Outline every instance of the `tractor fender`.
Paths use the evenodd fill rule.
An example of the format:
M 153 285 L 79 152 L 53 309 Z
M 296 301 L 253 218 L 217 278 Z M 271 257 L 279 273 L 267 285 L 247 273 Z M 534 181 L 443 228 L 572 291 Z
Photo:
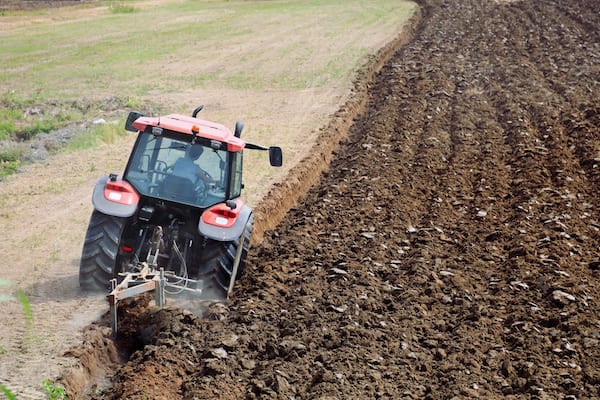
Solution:
M 117 217 L 130 217 L 136 212 L 139 200 L 139 195 L 129 183 L 119 178 L 114 180 L 106 176 L 98 180 L 94 188 L 92 196 L 92 203 L 95 209 L 104 214 Z
M 221 241 L 233 241 L 238 240 L 243 233 L 247 223 L 252 213 L 252 209 L 244 204 L 239 198 L 235 200 L 237 207 L 231 210 L 225 203 L 220 203 L 205 210 L 200 218 L 198 229 L 200 234 L 210 239 Z

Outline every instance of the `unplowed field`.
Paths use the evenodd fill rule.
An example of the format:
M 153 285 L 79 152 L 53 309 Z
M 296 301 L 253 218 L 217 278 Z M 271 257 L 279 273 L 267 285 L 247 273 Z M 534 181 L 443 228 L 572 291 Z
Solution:
M 335 151 L 330 167 L 310 190 L 252 250 L 247 274 L 237 285 L 232 302 L 213 305 L 204 318 L 172 308 L 157 310 L 143 307 L 142 300 L 122 307 L 120 349 L 129 359 L 115 370 L 109 387 L 93 395 L 98 398 L 241 399 L 497 398 L 507 394 L 515 398 L 584 399 L 600 398 L 600 199 L 600 4 L 595 0 L 546 0 L 507 2 L 472 0 L 422 1 L 421 19 L 408 43 L 398 49 L 369 83 L 367 103 L 352 111 L 357 113 L 345 139 Z M 291 172 L 300 182 L 315 166 L 305 163 Z M 282 205 L 280 198 L 259 208 L 263 218 Z M 76 378 L 64 377 L 68 388 L 78 391 Z M 272 192 L 290 190 L 284 184 Z

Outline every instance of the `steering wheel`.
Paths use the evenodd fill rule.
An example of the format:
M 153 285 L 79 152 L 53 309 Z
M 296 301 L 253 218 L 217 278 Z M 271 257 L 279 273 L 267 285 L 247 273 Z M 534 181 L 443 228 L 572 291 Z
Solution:
M 155 171 L 159 172 L 166 173 L 168 166 L 166 162 L 164 161 L 160 161 L 160 160 L 156 162 Z
M 202 169 L 200 169 L 200 173 L 199 176 L 200 180 L 202 180 L 208 185 L 209 182 L 213 182 L 214 181 L 212 177 L 209 173 Z

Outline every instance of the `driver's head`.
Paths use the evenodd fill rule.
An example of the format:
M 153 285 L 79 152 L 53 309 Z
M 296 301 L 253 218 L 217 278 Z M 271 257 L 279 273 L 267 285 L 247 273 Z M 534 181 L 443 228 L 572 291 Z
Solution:
M 203 148 L 201 145 L 193 144 L 189 149 L 189 155 L 191 159 L 196 160 L 197 160 L 202 153 L 203 152 Z

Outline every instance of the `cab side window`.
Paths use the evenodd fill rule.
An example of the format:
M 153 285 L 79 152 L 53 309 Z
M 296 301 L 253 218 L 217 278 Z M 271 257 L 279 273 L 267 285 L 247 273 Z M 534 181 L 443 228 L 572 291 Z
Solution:
M 232 153 L 232 168 L 231 175 L 230 198 L 239 197 L 241 195 L 242 183 L 242 152 Z

